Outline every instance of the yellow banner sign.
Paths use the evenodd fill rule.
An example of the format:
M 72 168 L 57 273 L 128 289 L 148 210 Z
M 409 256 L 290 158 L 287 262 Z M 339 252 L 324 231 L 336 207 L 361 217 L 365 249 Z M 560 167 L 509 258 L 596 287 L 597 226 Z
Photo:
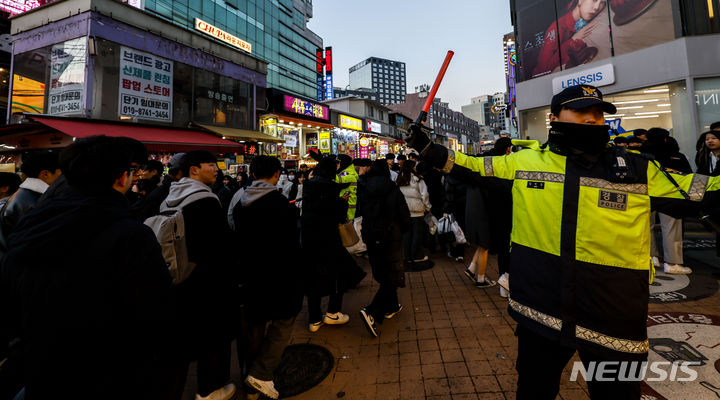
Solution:
M 206 22 L 196 18 L 195 21 L 195 29 L 198 30 L 215 38 L 231 45 L 249 53 L 253 52 L 252 51 L 252 46 L 251 44 L 228 33 Z
M 339 115 L 340 119 L 340 125 L 341 127 L 353 130 L 362 131 L 362 120 L 344 115 L 341 114 Z
M 319 146 L 321 153 L 325 153 L 329 154 L 331 151 L 331 136 L 330 132 L 321 132 L 317 135 L 319 135 Z

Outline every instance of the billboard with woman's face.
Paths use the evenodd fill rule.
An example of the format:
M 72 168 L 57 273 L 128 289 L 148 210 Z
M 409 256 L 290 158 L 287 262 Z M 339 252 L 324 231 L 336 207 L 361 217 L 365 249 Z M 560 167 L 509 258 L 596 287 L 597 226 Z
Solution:
M 519 80 L 525 80 L 572 68 L 577 66 L 664 42 L 674 38 L 673 18 L 670 0 L 516 0 L 516 9 L 519 52 L 521 67 L 518 76 Z M 658 30 L 651 27 L 663 27 Z

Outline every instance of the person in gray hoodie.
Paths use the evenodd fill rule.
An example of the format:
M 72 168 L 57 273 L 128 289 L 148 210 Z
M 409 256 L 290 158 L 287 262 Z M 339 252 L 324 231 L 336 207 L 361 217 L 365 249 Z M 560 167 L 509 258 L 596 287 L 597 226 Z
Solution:
M 280 363 L 282 354 L 290 339 L 294 322 L 302 307 L 304 292 L 300 284 L 302 278 L 294 255 L 298 254 L 298 237 L 295 208 L 277 189 L 281 166 L 277 157 L 259 156 L 252 161 L 250 171 L 254 178 L 252 185 L 237 192 L 233 198 L 231 219 L 236 231 L 236 246 L 241 245 L 241 252 L 244 256 L 241 272 L 241 282 L 243 290 L 245 317 L 245 328 L 238 339 L 238 359 L 245 362 L 249 369 L 245 382 L 251 392 L 260 391 L 266 396 L 275 399 L 280 395 L 274 385 L 274 373 Z
M 215 156 L 207 151 L 195 150 L 186 153 L 179 162 L 184 178 L 171 184 L 168 196 L 161 206 L 161 212 L 167 207 L 182 207 L 187 243 L 188 259 L 196 265 L 189 277 L 174 288 L 179 312 L 178 341 L 177 348 L 185 351 L 180 364 L 186 373 L 180 375 L 185 378 L 190 362 L 196 360 L 198 389 L 196 400 L 207 399 L 231 399 L 237 389 L 232 383 L 228 384 L 230 372 L 230 344 L 233 337 L 234 309 L 233 293 L 237 286 L 236 268 L 226 252 L 220 250 L 228 247 L 230 234 L 219 199 L 211 190 L 211 185 L 215 182 L 218 169 Z M 177 386 L 181 394 L 184 381 Z

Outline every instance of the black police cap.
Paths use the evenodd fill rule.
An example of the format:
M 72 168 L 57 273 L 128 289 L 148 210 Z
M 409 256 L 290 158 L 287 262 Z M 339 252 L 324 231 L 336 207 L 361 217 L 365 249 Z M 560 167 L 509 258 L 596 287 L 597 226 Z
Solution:
M 604 101 L 602 93 L 598 88 L 590 85 L 576 85 L 567 88 L 552 97 L 551 110 L 558 111 L 563 107 L 571 109 L 580 109 L 592 106 L 597 104 L 601 105 L 604 112 L 614 114 L 618 111 L 612 103 Z

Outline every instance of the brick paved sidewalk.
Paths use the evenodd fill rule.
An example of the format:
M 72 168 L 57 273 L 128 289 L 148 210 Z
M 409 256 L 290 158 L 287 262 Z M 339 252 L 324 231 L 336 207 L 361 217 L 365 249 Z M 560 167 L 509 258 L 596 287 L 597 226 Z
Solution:
M 352 318 L 346 326 L 324 326 L 314 334 L 307 330 L 307 314 L 305 310 L 298 316 L 291 343 L 314 343 L 328 348 L 335 357 L 335 366 L 327 378 L 311 390 L 290 398 L 295 400 L 364 399 L 390 400 L 395 399 L 514 399 L 517 378 L 514 366 L 516 355 L 515 323 L 507 312 L 507 300 L 499 297 L 499 287 L 479 289 L 462 273 L 469 262 L 459 263 L 437 254 L 432 258 L 436 265 L 430 270 L 406 273 L 407 288 L 399 289 L 399 298 L 405 309 L 394 318 L 379 325 L 380 333 L 378 338 L 371 337 L 360 320 L 359 309 L 370 302 L 378 287 L 369 274 L 359 287 L 345 295 L 343 309 Z M 720 301 L 720 296 L 716 294 L 712 297 L 693 302 L 666 304 L 650 304 L 650 311 L 687 311 L 714 314 Z M 585 382 L 569 382 L 569 366 L 561 382 L 560 399 L 588 399 Z M 491 255 L 487 273 L 492 280 L 498 278 L 496 258 Z M 233 381 L 240 386 L 242 381 L 233 353 Z M 194 379 L 190 378 L 185 399 L 193 399 Z M 366 260 L 358 257 L 358 261 L 369 273 L 370 267 Z M 245 399 L 241 392 L 236 398 Z

